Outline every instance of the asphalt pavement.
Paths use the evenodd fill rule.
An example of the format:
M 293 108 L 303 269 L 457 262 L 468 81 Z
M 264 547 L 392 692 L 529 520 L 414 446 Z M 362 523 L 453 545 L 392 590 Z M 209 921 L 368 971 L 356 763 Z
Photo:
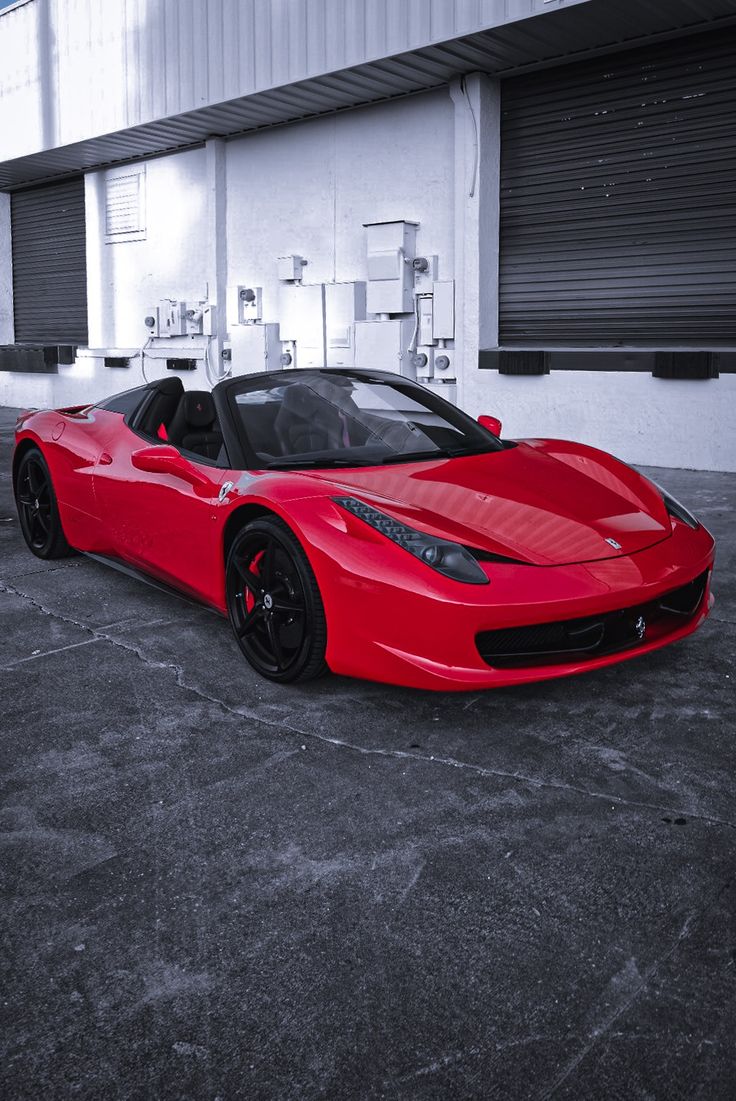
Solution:
M 699 515 L 719 540 L 714 612 L 699 633 L 670 648 L 584 677 L 486 693 L 430 694 L 333 677 L 302 687 L 276 687 L 258 678 L 241 659 L 225 620 L 80 557 L 44 564 L 25 550 L 12 501 L 10 474 L 13 411 L 0 409 L 0 867 L 2 942 L 0 1090 L 5 1101 L 49 1099 L 425 1098 L 572 1099 L 732 1099 L 736 1080 L 736 803 L 736 475 L 673 470 L 649 472 Z

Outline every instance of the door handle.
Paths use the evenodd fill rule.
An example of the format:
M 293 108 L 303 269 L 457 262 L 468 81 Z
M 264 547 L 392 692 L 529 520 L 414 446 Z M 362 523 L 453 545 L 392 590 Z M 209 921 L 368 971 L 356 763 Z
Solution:
M 104 451 L 99 458 L 99 465 L 111 465 L 113 461 L 112 456 Z

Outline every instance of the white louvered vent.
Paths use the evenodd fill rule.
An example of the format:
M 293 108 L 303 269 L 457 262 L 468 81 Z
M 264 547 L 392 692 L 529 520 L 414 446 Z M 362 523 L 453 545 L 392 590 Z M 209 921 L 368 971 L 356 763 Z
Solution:
M 134 239 L 141 239 L 145 237 L 145 195 L 144 191 L 145 177 L 143 170 L 135 169 L 124 174 L 108 177 L 106 181 L 105 204 L 105 232 L 107 240 Z

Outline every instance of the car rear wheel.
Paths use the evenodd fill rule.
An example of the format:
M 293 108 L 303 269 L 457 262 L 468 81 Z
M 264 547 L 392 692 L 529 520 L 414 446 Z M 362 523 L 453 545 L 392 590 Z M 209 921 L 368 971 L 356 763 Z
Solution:
M 282 683 L 310 680 L 325 672 L 326 624 L 324 609 L 316 579 L 302 547 L 289 527 L 276 516 L 251 521 L 236 536 L 229 552 L 226 568 L 226 590 L 229 618 L 239 646 L 250 665 L 265 678 Z
M 14 488 L 21 529 L 26 542 L 33 554 L 42 559 L 54 559 L 71 555 L 73 551 L 65 537 L 49 470 L 41 451 L 34 447 L 23 455 L 17 469 Z

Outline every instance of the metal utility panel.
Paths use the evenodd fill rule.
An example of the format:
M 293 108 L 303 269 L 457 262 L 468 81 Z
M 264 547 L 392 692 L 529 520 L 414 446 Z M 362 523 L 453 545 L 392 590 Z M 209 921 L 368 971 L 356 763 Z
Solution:
M 453 339 L 455 334 L 455 306 L 454 302 L 455 290 L 454 280 L 446 280 L 444 281 L 434 281 L 433 289 L 432 335 L 434 339 Z
M 295 343 L 296 367 L 323 367 L 325 362 L 325 290 L 322 284 L 309 285 L 283 284 L 279 292 L 279 315 L 281 341 Z
M 355 366 L 360 369 L 393 371 L 412 378 L 416 378 L 416 373 L 410 362 L 411 358 L 408 349 L 412 339 L 414 323 L 409 317 L 398 319 L 355 322 Z
M 355 322 L 365 320 L 366 314 L 366 286 L 364 282 L 348 282 L 344 283 L 325 284 L 326 356 L 326 365 L 333 367 L 353 367 L 355 360 Z
M 367 263 L 368 282 L 366 308 L 369 314 L 397 314 L 413 312 L 414 273 L 411 262 L 414 258 L 417 223 L 401 220 L 392 222 L 366 223 Z
M 236 326 L 232 331 L 231 336 L 232 375 L 252 374 L 267 371 L 279 370 L 281 366 L 281 355 L 282 351 L 278 324 L 268 323 Z

